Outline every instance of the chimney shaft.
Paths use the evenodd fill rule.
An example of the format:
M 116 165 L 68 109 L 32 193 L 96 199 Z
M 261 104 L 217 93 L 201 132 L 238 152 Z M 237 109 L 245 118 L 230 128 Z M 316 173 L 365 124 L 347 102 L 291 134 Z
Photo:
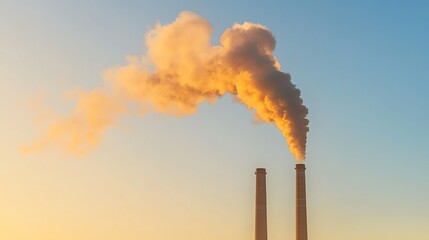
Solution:
M 266 193 L 266 172 L 264 168 L 257 168 L 255 173 L 256 175 L 256 198 L 255 221 L 255 240 L 267 240 L 267 216 Z
M 307 222 L 306 201 L 306 194 L 305 171 L 305 164 L 296 164 L 296 220 L 296 240 L 307 240 Z

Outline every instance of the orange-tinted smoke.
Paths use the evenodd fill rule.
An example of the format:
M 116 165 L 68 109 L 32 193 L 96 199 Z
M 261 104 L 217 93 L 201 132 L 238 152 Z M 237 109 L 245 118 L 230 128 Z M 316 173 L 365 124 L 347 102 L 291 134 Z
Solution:
M 303 104 L 299 90 L 292 84 L 290 75 L 280 71 L 280 65 L 272 54 L 276 43 L 272 34 L 265 26 L 246 22 L 242 24 L 235 24 L 222 34 L 219 45 L 211 45 L 210 40 L 213 29 L 207 20 L 192 12 L 182 12 L 173 23 L 166 25 L 158 25 L 147 33 L 146 40 L 147 52 L 142 58 L 134 57 L 128 57 L 129 63 L 125 66 L 111 69 L 106 72 L 106 80 L 113 93 L 111 99 L 126 99 L 130 102 L 136 102 L 140 103 L 142 111 L 153 111 L 178 116 L 196 113 L 198 104 L 208 101 L 215 102 L 218 97 L 228 93 L 234 95 L 240 103 L 255 111 L 257 119 L 270 123 L 274 123 L 281 131 L 285 137 L 292 153 L 296 159 L 305 159 L 306 137 L 308 130 L 307 109 Z M 84 138 L 88 135 L 79 133 L 79 141 L 64 140 L 74 142 L 73 150 L 83 144 L 92 145 L 98 141 L 88 141 Z M 98 135 L 114 121 L 103 121 L 102 127 L 97 128 L 91 138 L 98 139 Z M 111 112 L 107 111 L 100 113 L 108 115 L 110 120 L 122 112 L 116 110 Z M 74 136 L 62 132 L 61 136 L 66 139 Z M 82 132 L 81 127 L 75 127 L 74 131 Z M 67 117 L 64 121 L 70 121 Z
M 114 99 L 104 91 L 100 90 L 92 90 L 94 91 L 82 92 L 84 91 L 75 92 L 72 97 L 77 99 L 77 104 L 74 110 L 70 115 L 65 117 L 48 114 L 51 116 L 45 116 L 45 121 L 49 122 L 49 126 L 43 130 L 38 140 L 29 145 L 22 147 L 21 151 L 26 153 L 38 151 L 49 146 L 53 146 L 68 154 L 81 156 L 85 154 L 89 151 L 96 147 L 100 140 L 100 137 L 107 127 L 113 125 L 116 121 L 118 116 L 125 112 L 125 106 L 118 99 Z

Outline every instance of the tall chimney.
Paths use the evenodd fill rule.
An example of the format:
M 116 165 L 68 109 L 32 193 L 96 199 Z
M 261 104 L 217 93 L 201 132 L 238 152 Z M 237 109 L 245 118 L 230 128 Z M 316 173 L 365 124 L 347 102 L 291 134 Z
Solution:
M 307 223 L 306 202 L 306 194 L 305 171 L 305 164 L 299 163 L 296 166 L 296 222 L 296 240 L 307 240 Z
M 255 240 L 267 240 L 267 216 L 266 193 L 266 170 L 263 168 L 257 168 L 255 173 L 256 175 L 256 198 L 255 221 Z

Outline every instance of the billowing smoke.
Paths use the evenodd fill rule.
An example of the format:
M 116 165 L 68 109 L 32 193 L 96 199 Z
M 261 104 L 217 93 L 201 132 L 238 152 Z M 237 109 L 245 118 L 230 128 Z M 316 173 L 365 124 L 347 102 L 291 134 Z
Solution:
M 102 90 L 80 93 L 77 97 L 78 104 L 73 114 L 67 117 L 57 117 L 42 135 L 40 140 L 25 148 L 26 151 L 33 151 L 47 146 L 56 145 L 72 153 L 82 154 L 96 146 L 104 129 L 115 123 L 118 117 L 125 113 L 128 103 L 138 103 L 143 114 L 150 111 L 160 112 L 175 116 L 181 116 L 195 113 L 199 104 L 206 102 L 215 102 L 218 97 L 228 93 L 234 96 L 238 101 L 254 111 L 257 120 L 275 124 L 285 137 L 291 152 L 298 159 L 305 159 L 306 137 L 309 122 L 307 118 L 308 110 L 303 104 L 299 90 L 291 81 L 290 75 L 280 71 L 280 65 L 273 54 L 276 42 L 271 32 L 264 26 L 247 22 L 233 25 L 222 34 L 219 45 L 211 45 L 210 40 L 213 29 L 207 20 L 192 12 L 182 12 L 173 23 L 166 25 L 157 25 L 146 34 L 147 54 L 141 58 L 129 57 L 127 66 L 110 69 L 106 72 L 106 87 Z

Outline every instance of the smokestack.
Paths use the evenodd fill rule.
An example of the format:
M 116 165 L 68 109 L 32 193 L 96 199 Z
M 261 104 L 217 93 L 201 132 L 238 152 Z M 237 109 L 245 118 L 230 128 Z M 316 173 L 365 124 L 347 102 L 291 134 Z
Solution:
M 267 216 L 266 193 L 266 172 L 265 168 L 257 168 L 255 173 L 256 175 L 256 198 L 255 221 L 255 240 L 267 240 Z
M 296 222 L 296 240 L 307 240 L 307 222 L 306 201 L 306 194 L 305 171 L 305 164 L 301 163 L 297 163 L 296 166 Z

